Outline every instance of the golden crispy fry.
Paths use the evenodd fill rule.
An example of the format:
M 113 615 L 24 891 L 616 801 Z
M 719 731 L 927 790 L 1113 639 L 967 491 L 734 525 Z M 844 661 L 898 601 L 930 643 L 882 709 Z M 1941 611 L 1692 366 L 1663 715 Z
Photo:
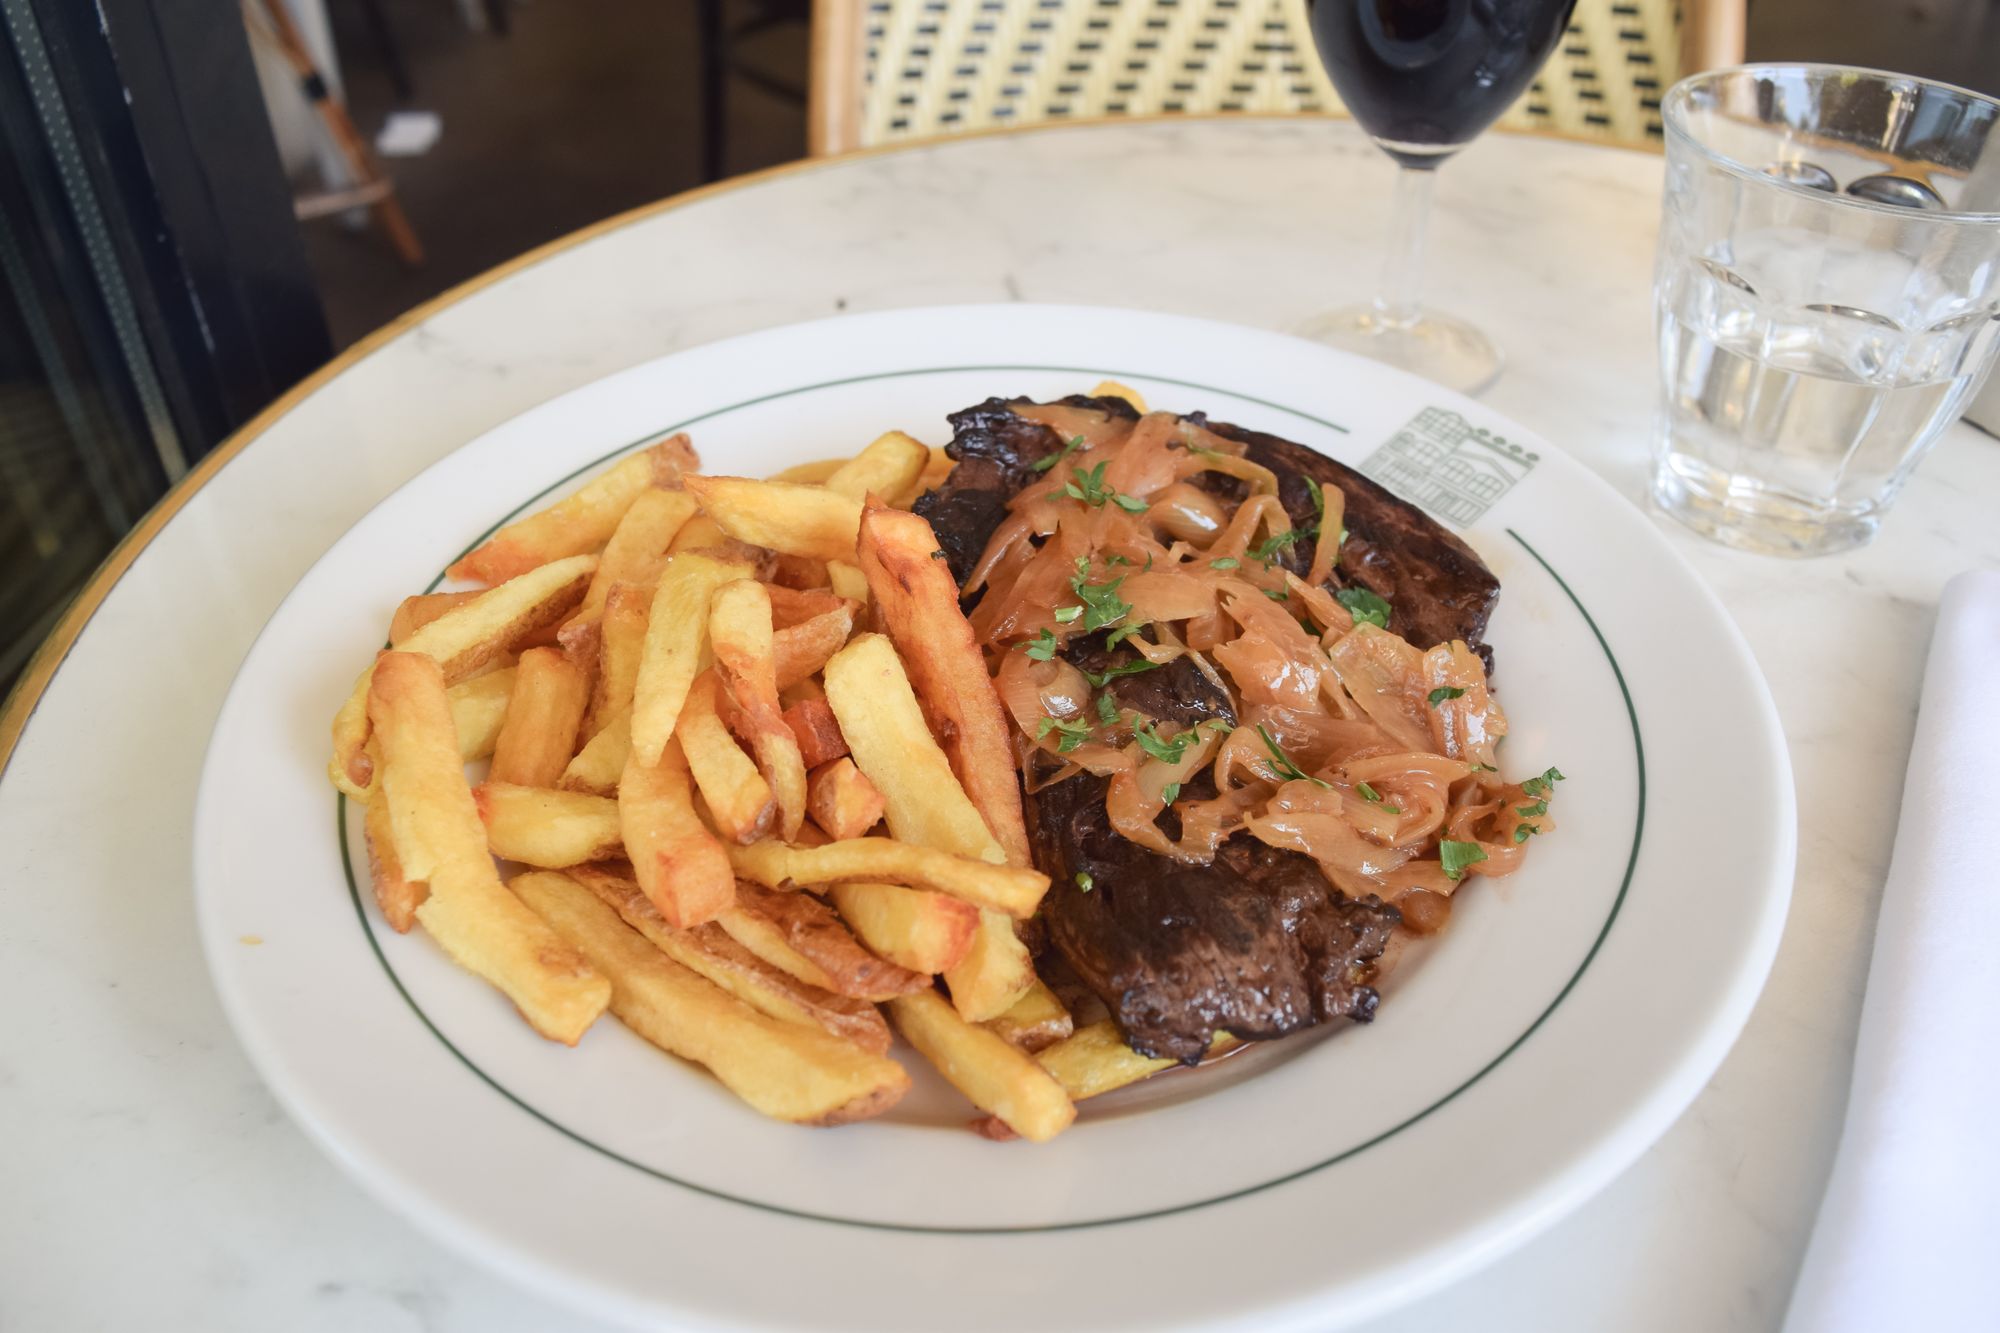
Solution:
M 564 627 L 565 636 L 595 620 L 604 609 L 613 586 L 621 581 L 649 589 L 664 566 L 671 542 L 698 508 L 694 498 L 683 490 L 653 487 L 641 492 L 623 515 L 601 554 L 599 568 L 578 610 Z
M 416 910 L 428 895 L 428 884 L 406 878 L 396 856 L 386 802 L 379 794 L 365 808 L 364 833 L 374 896 L 386 920 L 398 933 L 407 933 L 416 920 Z
M 1138 412 L 1143 416 L 1148 410 L 1146 400 L 1136 391 L 1116 381 L 1106 379 L 1098 383 L 1087 396 L 1100 398 L 1113 397 L 1124 399 Z
M 826 562 L 808 557 L 776 554 L 771 557 L 771 568 L 767 579 L 775 586 L 781 586 L 789 590 L 812 591 L 826 591 L 829 587 Z
M 839 1124 L 880 1114 L 898 1101 L 908 1087 L 908 1074 L 893 1061 L 813 1028 L 763 1015 L 662 953 L 583 887 L 559 873 L 529 873 L 511 882 L 515 893 L 611 977 L 611 1010 L 632 1030 L 663 1049 L 707 1067 L 729 1089 L 758 1111 L 780 1120 L 817 1125 Z
M 844 599 L 857 606 L 865 605 L 870 600 L 870 591 L 865 574 L 856 566 L 844 561 L 834 561 L 827 564 L 830 589 Z
M 844 458 L 832 458 L 797 464 L 774 473 L 768 480 L 803 485 L 819 485 L 850 461 Z
M 1142 1056 L 1128 1048 L 1113 1022 L 1105 1019 L 1076 1029 L 1071 1035 L 1039 1051 L 1035 1059 L 1053 1075 L 1073 1101 L 1080 1101 L 1129 1085 L 1175 1065 L 1175 1061 Z M 1228 1033 L 1216 1033 L 1208 1051 L 1211 1056 L 1219 1054 L 1241 1043 Z
M 716 711 L 717 687 L 713 671 L 700 674 L 692 685 L 675 729 L 692 776 L 720 834 L 726 839 L 741 843 L 753 842 L 769 832 L 776 813 L 771 787 L 750 756 L 743 751 Z
M 845 600 L 824 586 L 801 589 L 773 584 L 767 585 L 767 593 L 771 602 L 774 629 L 781 629 L 798 624 L 815 616 L 839 609 L 847 604 Z
M 607 796 L 615 794 L 630 753 L 630 707 L 615 714 L 569 763 L 557 784 L 559 789 Z
M 733 704 L 735 725 L 749 742 L 777 806 L 779 831 L 788 839 L 796 836 L 805 816 L 807 796 L 805 768 L 797 740 L 782 718 L 776 681 L 771 606 L 765 585 L 746 579 L 725 584 L 715 592 L 710 608 L 710 635 L 718 684 Z
M 1072 1016 L 1056 995 L 1042 981 L 1036 980 L 1016 1004 L 997 1018 L 983 1025 L 1022 1050 L 1034 1053 L 1069 1037 L 1075 1029 Z
M 891 431 L 879 437 L 854 458 L 829 475 L 822 484 L 830 491 L 863 501 L 871 494 L 887 496 L 894 495 L 915 484 L 930 461 L 930 449 L 901 431 Z
M 1000 1118 L 1012 1131 L 1035 1142 L 1047 1141 L 1074 1122 L 1075 1108 L 1055 1079 L 1032 1058 L 989 1030 L 965 1021 L 943 997 L 928 989 L 889 1001 L 890 1016 L 903 1036 L 974 1104 Z
M 745 543 L 784 554 L 802 555 L 832 561 L 852 561 L 861 508 L 861 501 L 818 487 L 731 477 L 690 477 L 685 484 L 724 533 Z
M 781 691 L 798 684 L 822 669 L 825 664 L 846 642 L 853 627 L 853 613 L 844 604 L 840 609 L 824 613 L 799 624 L 775 631 L 773 638 L 773 652 L 777 685 Z
M 1048 887 L 1048 877 L 1031 869 L 999 866 L 882 837 L 866 837 L 811 847 L 791 847 L 771 839 L 728 850 L 731 863 L 739 876 L 770 888 L 823 885 L 854 881 L 882 881 L 933 889 L 1021 918 L 1031 915 Z
M 887 1024 L 873 1004 L 815 987 L 768 963 L 735 941 L 719 924 L 711 923 L 680 932 L 667 925 L 627 872 L 600 866 L 578 866 L 564 872 L 588 889 L 663 952 L 757 1010 L 785 1021 L 820 1027 L 875 1054 L 886 1054 L 892 1042 Z
M 516 671 L 516 682 L 494 750 L 491 778 L 496 781 L 530 787 L 553 787 L 575 752 L 578 732 L 589 695 L 589 675 L 555 648 L 536 648 L 523 653 Z
M 750 565 L 691 552 L 674 556 L 662 572 L 652 601 L 642 655 L 635 684 L 631 728 L 633 754 L 642 765 L 654 767 L 673 732 L 685 696 L 706 655 L 710 602 L 716 589 L 751 573 Z
M 899 655 L 886 638 L 871 633 L 857 636 L 827 663 L 822 677 L 827 696 L 856 764 L 882 794 L 891 833 L 900 841 L 995 863 L 1004 862 L 1006 856 L 962 786 L 926 723 Z
M 440 666 L 419 653 L 382 653 L 370 681 L 367 704 L 383 766 L 379 798 L 386 811 L 389 838 L 402 876 L 426 884 L 427 894 L 414 910 L 417 919 L 455 961 L 499 988 L 542 1035 L 573 1045 L 608 1003 L 610 984 L 501 885 L 486 845 L 485 832 L 463 774 Z
M 698 464 L 685 436 L 677 436 L 629 456 L 556 504 L 508 525 L 448 569 L 450 577 L 497 584 L 555 560 L 594 551 L 604 546 L 635 499 L 650 486 L 674 484 L 681 472 Z
M 625 853 L 615 800 L 582 792 L 523 786 L 491 780 L 473 790 L 490 851 L 503 859 L 546 868 L 557 868 L 618 857 Z
M 402 599 L 393 615 L 388 636 L 392 647 L 400 648 L 413 633 L 445 613 L 481 595 L 479 590 L 453 592 L 417 594 Z
M 884 806 L 881 795 L 850 759 L 844 757 L 816 768 L 808 779 L 809 807 L 815 823 L 835 840 L 857 838 L 865 834 L 882 819 Z
M 683 929 L 709 921 L 734 903 L 737 888 L 726 851 L 693 810 L 693 784 L 679 742 L 668 740 L 657 765 L 646 765 L 634 747 L 620 780 L 617 807 L 624 843 L 642 890 L 670 925 Z
M 883 960 L 863 948 L 830 909 L 810 894 L 773 892 L 751 883 L 738 886 L 737 905 L 718 916 L 719 925 L 735 940 L 763 960 L 803 980 L 837 994 L 876 1002 L 930 986 L 930 978 Z
M 487 672 L 451 686 L 447 692 L 462 759 L 468 762 L 491 755 L 504 725 L 518 672 L 517 666 Z
M 400 650 L 428 656 L 439 664 L 447 686 L 470 678 L 527 634 L 561 620 L 579 601 L 596 564 L 594 556 L 579 556 L 540 567 L 455 607 L 414 632 Z M 328 773 L 335 786 L 348 795 L 366 802 L 373 779 L 367 748 L 370 732 L 367 698 L 374 667 L 367 668 L 333 720 L 334 751 Z
M 913 485 L 889 497 L 890 503 L 898 509 L 909 509 L 920 496 L 941 486 L 955 464 L 943 448 L 933 447 L 924 471 Z
M 809 697 L 790 704 L 783 711 L 784 722 L 796 738 L 803 761 L 808 769 L 814 769 L 847 755 L 849 751 L 837 720 L 822 694 L 817 697 Z
M 612 717 L 631 709 L 649 621 L 653 587 L 621 582 L 608 592 L 595 634 L 598 669 L 582 733 L 584 740 L 595 736 Z
M 891 884 L 868 882 L 849 882 L 827 886 L 826 895 L 855 934 L 873 953 L 924 975 L 939 973 L 958 964 L 967 955 L 980 919 L 977 908 L 943 893 Z
M 1036 980 L 1031 957 L 1006 913 L 982 907 L 979 922 L 964 958 L 943 973 L 955 1007 L 970 1022 L 990 1021 L 1003 1015 L 1026 994 Z
M 939 546 L 927 521 L 913 514 L 872 506 L 864 513 L 859 538 L 859 560 L 870 582 L 876 614 L 902 658 L 928 720 L 969 797 L 1012 864 L 1026 865 L 1030 859 L 1009 721 L 971 627 L 960 608 L 958 589 L 944 561 L 934 558 Z

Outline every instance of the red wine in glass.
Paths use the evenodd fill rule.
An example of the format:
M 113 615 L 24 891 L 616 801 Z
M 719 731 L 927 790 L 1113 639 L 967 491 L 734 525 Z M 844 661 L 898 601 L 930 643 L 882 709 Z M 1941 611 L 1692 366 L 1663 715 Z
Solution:
M 1306 330 L 1309 335 L 1396 364 L 1468 393 L 1485 387 L 1499 371 L 1500 354 L 1481 333 L 1459 320 L 1422 311 L 1417 297 L 1433 169 L 1486 128 L 1526 90 L 1565 32 L 1575 0 L 1307 0 L 1310 25 L 1321 61 L 1351 115 L 1399 165 L 1393 247 L 1381 294 L 1370 306 L 1325 315 Z

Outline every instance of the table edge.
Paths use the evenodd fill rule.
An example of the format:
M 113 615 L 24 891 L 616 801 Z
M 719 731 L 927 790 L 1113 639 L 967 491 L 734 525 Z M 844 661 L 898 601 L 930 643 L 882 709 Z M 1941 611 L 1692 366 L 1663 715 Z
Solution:
M 36 650 L 0 706 L 0 779 L 4 779 L 27 725 L 68 654 L 109 593 L 171 519 L 229 462 L 318 390 L 389 343 L 444 310 L 509 277 L 616 230 L 721 195 L 781 178 L 862 160 L 924 150 L 956 142 L 1123 125 L 1144 126 L 1190 122 L 1352 120 L 1339 113 L 1213 112 L 1089 117 L 913 137 L 827 155 L 802 158 L 701 185 L 626 210 L 553 239 L 482 272 L 408 310 L 349 346 L 290 388 L 206 454 L 113 547 Z M 1653 155 L 1661 150 L 1564 132 L 1495 126 L 1489 132 Z

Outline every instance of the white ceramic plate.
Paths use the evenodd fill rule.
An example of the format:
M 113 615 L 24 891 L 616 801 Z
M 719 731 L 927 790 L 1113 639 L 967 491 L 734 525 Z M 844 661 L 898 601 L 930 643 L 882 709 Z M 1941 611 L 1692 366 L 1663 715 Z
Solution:
M 1322 1327 L 1386 1308 L 1490 1259 L 1585 1199 L 1655 1139 L 1708 1079 L 1743 1024 L 1773 958 L 1791 883 L 1795 829 L 1792 787 L 1776 715 L 1749 653 L 1720 607 L 1641 515 L 1581 465 L 1480 406 L 1393 371 L 1277 335 L 1153 313 L 1013 305 L 859 315 L 745 336 L 645 364 L 545 404 L 464 447 L 394 493 L 332 548 L 282 605 L 248 656 L 216 725 L 199 798 L 195 852 L 202 934 L 221 998 L 252 1057 L 290 1112 L 365 1186 L 436 1234 L 500 1271 L 610 1319 L 654 1326 L 937 1330 Z M 1158 407 L 1197 411 L 1298 440 L 1371 472 L 1456 525 L 1504 585 L 1490 634 L 1512 733 L 1501 754 L 1510 775 L 1561 766 L 1560 827 L 1510 880 L 1474 883 L 1442 938 L 1391 976 L 1378 1021 L 1155 1082 L 1086 1114 L 1052 1145 L 992 1144 L 965 1131 L 970 1108 L 929 1082 L 886 1119 L 828 1132 L 772 1124 L 607 1018 L 573 1051 L 536 1038 L 494 991 L 453 967 L 421 932 L 397 937 L 354 885 L 360 823 L 324 782 L 329 720 L 396 606 L 496 524 L 660 433 L 691 430 L 709 471 L 753 475 L 854 449 L 891 426 L 942 442 L 947 412 L 991 396 L 1084 392 L 1105 376 L 1136 386 Z

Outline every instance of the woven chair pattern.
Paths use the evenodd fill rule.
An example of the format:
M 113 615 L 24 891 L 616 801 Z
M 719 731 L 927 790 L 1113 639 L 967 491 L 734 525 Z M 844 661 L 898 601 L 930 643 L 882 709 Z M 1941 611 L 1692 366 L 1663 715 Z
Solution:
M 861 142 L 869 144 L 1047 120 L 1200 112 L 1308 113 L 1339 110 L 1340 102 L 1314 54 L 1301 0 L 868 0 L 864 16 Z M 1676 0 L 1582 0 L 1561 45 L 1529 92 L 1502 117 L 1501 124 L 1639 145 L 1660 138 L 1659 96 L 1679 75 L 1680 4 Z

